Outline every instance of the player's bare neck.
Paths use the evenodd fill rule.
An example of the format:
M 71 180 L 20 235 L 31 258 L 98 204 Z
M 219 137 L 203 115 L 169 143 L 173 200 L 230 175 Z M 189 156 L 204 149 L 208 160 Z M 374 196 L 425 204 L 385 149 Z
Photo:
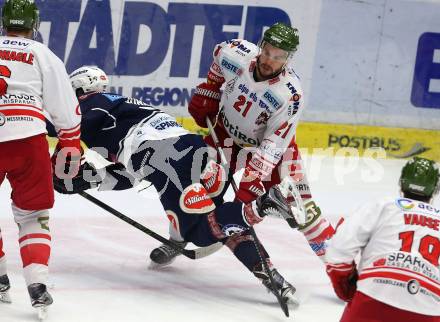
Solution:
M 11 31 L 6 31 L 6 36 L 11 37 L 18 37 L 31 39 L 32 33 L 32 31 L 28 31 L 14 30 L 9 30 Z

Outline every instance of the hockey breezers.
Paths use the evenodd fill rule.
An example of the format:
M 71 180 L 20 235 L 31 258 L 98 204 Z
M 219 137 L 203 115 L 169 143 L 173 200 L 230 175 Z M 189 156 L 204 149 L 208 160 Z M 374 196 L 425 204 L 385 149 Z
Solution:
M 259 257 L 262 263 L 263 267 L 267 274 L 269 278 L 271 287 L 274 291 L 273 293 L 276 297 L 279 304 L 284 314 L 289 318 L 289 310 L 286 301 L 284 301 L 280 293 L 276 291 L 276 284 L 269 268 L 267 261 L 263 257 L 260 246 L 261 244 L 259 240 L 253 227 L 249 227 L 249 230 L 254 240 L 254 243 Z M 215 132 L 209 117 L 207 117 L 206 122 L 208 126 L 209 132 L 214 142 L 216 148 L 220 156 L 221 161 L 224 165 L 228 164 L 227 160 L 221 147 L 217 136 Z M 238 189 L 233 177 L 231 183 L 234 192 L 237 193 Z
M 175 243 L 167 239 L 144 226 L 131 218 L 126 216 L 110 206 L 98 199 L 94 197 L 86 192 L 82 191 L 79 194 L 86 199 L 105 210 L 134 227 L 140 230 L 146 234 L 178 251 L 183 255 L 193 260 L 202 258 L 210 255 L 220 249 L 224 245 L 219 242 L 206 247 L 197 248 L 192 250 L 185 249 L 181 247 Z

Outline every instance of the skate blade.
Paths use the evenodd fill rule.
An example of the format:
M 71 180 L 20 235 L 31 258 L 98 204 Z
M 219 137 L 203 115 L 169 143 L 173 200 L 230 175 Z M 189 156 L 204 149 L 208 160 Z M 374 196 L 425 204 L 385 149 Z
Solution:
M 41 307 L 36 307 L 37 311 L 38 319 L 40 321 L 45 321 L 48 315 L 48 307 L 46 306 L 39 306 Z
M 172 264 L 175 260 L 175 258 L 172 259 L 172 260 L 166 263 L 161 264 L 159 263 L 153 262 L 155 261 L 150 261 L 150 263 L 148 267 L 149 270 L 159 270 Z
M 0 292 L 0 301 L 1 303 L 5 303 L 9 304 L 12 303 L 10 296 L 8 292 Z
M 299 308 L 300 304 L 300 303 L 299 299 L 292 295 L 288 295 L 290 296 L 284 297 L 284 299 L 289 308 L 295 309 Z

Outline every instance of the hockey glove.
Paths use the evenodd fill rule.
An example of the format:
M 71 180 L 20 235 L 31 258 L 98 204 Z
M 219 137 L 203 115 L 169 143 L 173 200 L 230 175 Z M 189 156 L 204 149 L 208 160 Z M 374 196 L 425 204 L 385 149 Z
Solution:
M 342 300 L 347 302 L 351 301 L 356 291 L 356 284 L 358 277 L 356 266 L 354 262 L 350 264 L 345 263 L 337 264 L 327 264 L 326 271 L 331 280 L 334 290 L 337 296 Z
M 52 166 L 54 175 L 61 179 L 68 179 L 77 176 L 80 168 L 81 159 L 83 154 L 83 150 L 80 144 L 80 139 L 74 140 L 59 140 L 56 146 L 53 154 L 51 158 Z
M 265 190 L 260 178 L 259 173 L 248 166 L 246 167 L 237 192 L 235 199 L 242 202 L 246 204 L 251 202 L 259 197 L 265 193 Z
M 207 128 L 206 117 L 208 117 L 212 120 L 215 119 L 219 109 L 220 99 L 221 98 L 220 87 L 216 84 L 202 83 L 197 86 L 194 94 L 191 99 L 189 103 L 188 110 L 191 115 L 195 121 L 200 127 Z
M 78 175 L 71 179 L 61 179 L 55 175 L 53 177 L 54 189 L 58 192 L 64 194 L 74 194 L 96 187 L 101 183 L 102 179 L 97 173 L 96 169 L 86 161 L 80 168 Z

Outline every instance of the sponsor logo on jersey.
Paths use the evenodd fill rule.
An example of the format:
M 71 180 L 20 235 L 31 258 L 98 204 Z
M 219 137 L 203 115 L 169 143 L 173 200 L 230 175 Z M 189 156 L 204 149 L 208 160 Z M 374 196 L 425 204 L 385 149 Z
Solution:
M 264 97 L 266 100 L 273 108 L 272 112 L 276 111 L 277 110 L 281 107 L 282 103 L 281 105 L 280 101 L 271 90 L 267 90 L 263 95 L 263 99 Z
M 414 254 L 409 253 L 405 252 L 395 252 L 388 255 L 386 259 L 386 263 L 383 265 L 407 269 L 411 271 L 422 272 L 429 277 L 439 279 L 433 276 L 434 268 L 429 262 Z
M 227 59 L 228 58 L 223 58 L 221 62 L 221 66 L 225 69 L 239 76 L 242 74 L 242 70 L 243 69 L 239 68 L 239 65 L 232 61 Z
M 238 50 L 244 51 L 247 55 L 248 54 L 252 51 L 251 50 L 242 44 L 241 41 L 236 40 L 236 41 L 231 42 L 231 48 L 235 48 L 236 47 L 238 49 L 236 52 L 240 54 L 241 54 Z
M 3 126 L 6 122 L 6 118 L 4 114 L 0 113 L 0 126 Z
M 400 198 L 396 200 L 396 202 L 397 206 L 404 210 L 409 210 L 415 207 L 415 202 L 412 200 L 404 198 Z
M 417 280 L 413 279 L 411 280 L 409 280 L 407 286 L 407 290 L 410 294 L 414 295 L 418 293 L 420 289 L 420 284 Z
M 219 74 L 221 74 L 222 73 L 221 68 L 219 65 L 214 62 L 213 62 L 211 66 L 211 69 L 215 72 Z
M 261 99 L 260 100 L 258 106 L 261 108 L 265 109 L 269 114 L 272 114 L 272 112 L 269 106 Z
M 418 202 L 418 208 L 424 210 L 438 214 L 440 213 L 440 209 L 438 209 L 428 204 L 420 202 L 419 204 Z
M 258 139 L 250 138 L 240 131 L 239 127 L 231 123 L 227 118 L 222 110 L 220 114 L 221 117 L 223 121 L 223 124 L 228 133 L 233 137 L 234 137 L 243 142 L 249 144 L 253 146 L 257 146 L 261 144 L 260 143 Z
M 227 237 L 232 236 L 232 235 L 241 233 L 246 230 L 246 228 L 237 224 L 227 224 L 222 227 L 222 231 Z
M 188 213 L 197 214 L 204 214 L 212 211 L 215 209 L 215 205 L 212 200 L 209 196 L 207 190 L 199 183 L 195 183 L 185 188 L 180 197 L 180 206 L 183 211 Z
M 155 127 L 156 130 L 163 130 L 167 129 L 171 127 L 182 127 L 176 122 L 178 121 L 171 120 L 169 121 L 165 121 L 156 126 Z

